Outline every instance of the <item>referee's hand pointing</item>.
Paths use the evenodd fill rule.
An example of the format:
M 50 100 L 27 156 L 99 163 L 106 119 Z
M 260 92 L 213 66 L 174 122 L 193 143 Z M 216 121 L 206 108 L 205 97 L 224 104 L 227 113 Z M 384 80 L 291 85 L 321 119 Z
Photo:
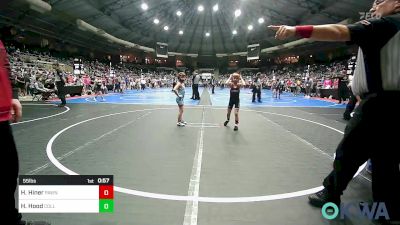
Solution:
M 279 25 L 280 26 L 273 25 L 268 26 L 268 28 L 273 30 L 277 32 L 276 33 L 275 38 L 280 40 L 284 40 L 289 38 L 291 37 L 295 37 L 296 35 L 296 28 L 291 26 Z

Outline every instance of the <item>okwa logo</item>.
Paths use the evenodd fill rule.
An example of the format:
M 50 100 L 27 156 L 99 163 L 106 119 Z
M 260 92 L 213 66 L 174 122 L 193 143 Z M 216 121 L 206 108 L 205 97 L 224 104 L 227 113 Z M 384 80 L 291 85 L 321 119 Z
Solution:
M 338 206 L 334 203 L 329 202 L 325 204 L 322 208 L 322 216 L 326 219 L 331 220 L 335 219 L 340 215 L 340 219 L 351 218 L 366 218 L 370 220 L 374 220 L 383 219 L 389 220 L 390 219 L 385 203 L 378 202 L 380 203 L 374 202 L 371 206 L 367 203 L 349 203 L 340 205 L 340 211 Z

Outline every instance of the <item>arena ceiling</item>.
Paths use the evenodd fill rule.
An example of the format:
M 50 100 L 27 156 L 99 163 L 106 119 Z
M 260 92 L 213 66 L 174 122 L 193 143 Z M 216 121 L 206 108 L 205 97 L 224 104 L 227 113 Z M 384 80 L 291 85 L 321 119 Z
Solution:
M 359 12 L 368 11 L 373 1 L 369 0 L 46 0 L 52 7 L 51 12 L 39 13 L 29 9 L 25 0 L 17 0 L 0 10 L 0 19 L 19 27 L 31 30 L 49 36 L 93 49 L 121 49 L 121 46 L 116 46 L 99 36 L 77 28 L 76 19 L 80 19 L 118 38 L 143 46 L 154 48 L 157 42 L 168 43 L 170 52 L 189 53 L 203 55 L 215 55 L 221 53 L 228 53 L 245 52 L 248 44 L 260 43 L 262 48 L 272 47 L 283 43 L 274 39 L 272 32 L 267 30 L 267 25 L 274 24 L 285 24 L 289 25 L 308 24 L 336 23 L 349 18 L 359 19 Z M 199 11 L 199 5 L 203 5 L 203 11 Z M 218 10 L 214 10 L 216 4 L 218 4 Z M 238 8 L 242 13 L 235 12 Z M 252 24 L 252 31 L 248 26 Z M 181 15 L 176 15 L 179 10 Z M 159 20 L 157 25 L 155 19 Z

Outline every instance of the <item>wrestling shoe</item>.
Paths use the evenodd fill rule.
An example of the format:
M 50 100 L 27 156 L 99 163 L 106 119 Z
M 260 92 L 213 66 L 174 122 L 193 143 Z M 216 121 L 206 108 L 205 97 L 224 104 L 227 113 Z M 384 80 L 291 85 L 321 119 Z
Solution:
M 227 126 L 229 122 L 229 120 L 228 120 L 224 122 L 224 126 Z

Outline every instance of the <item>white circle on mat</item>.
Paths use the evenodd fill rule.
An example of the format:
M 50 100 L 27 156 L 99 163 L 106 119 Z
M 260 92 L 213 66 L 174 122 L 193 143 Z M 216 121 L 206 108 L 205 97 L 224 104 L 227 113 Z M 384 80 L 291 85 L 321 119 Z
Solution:
M 315 187 L 308 189 L 294 192 L 261 196 L 241 197 L 198 197 L 179 195 L 173 195 L 141 191 L 122 187 L 114 186 L 114 190 L 117 192 L 141 197 L 164 200 L 183 201 L 194 201 L 212 203 L 239 203 L 258 202 L 287 199 L 309 195 L 320 191 L 324 188 L 323 186 Z M 87 122 L 107 117 L 130 113 L 163 110 L 176 110 L 176 108 L 155 108 L 151 109 L 144 109 L 110 114 L 92 118 L 76 123 L 65 128 L 54 135 L 49 141 L 46 148 L 47 155 L 50 161 L 60 170 L 69 175 L 80 175 L 63 165 L 62 165 L 54 155 L 52 151 L 52 146 L 54 142 L 61 134 L 70 129 Z M 321 123 L 306 119 L 277 113 L 268 112 L 246 109 L 241 109 L 241 111 L 254 112 L 258 113 L 274 115 L 299 120 L 321 126 L 342 134 L 344 134 L 343 132 L 337 129 Z M 365 168 L 367 163 L 365 163 L 358 170 L 354 177 L 358 176 L 361 171 Z M 222 108 L 217 108 L 205 107 L 208 109 L 227 110 Z M 185 107 L 188 108 L 194 108 L 198 109 L 203 107 Z

